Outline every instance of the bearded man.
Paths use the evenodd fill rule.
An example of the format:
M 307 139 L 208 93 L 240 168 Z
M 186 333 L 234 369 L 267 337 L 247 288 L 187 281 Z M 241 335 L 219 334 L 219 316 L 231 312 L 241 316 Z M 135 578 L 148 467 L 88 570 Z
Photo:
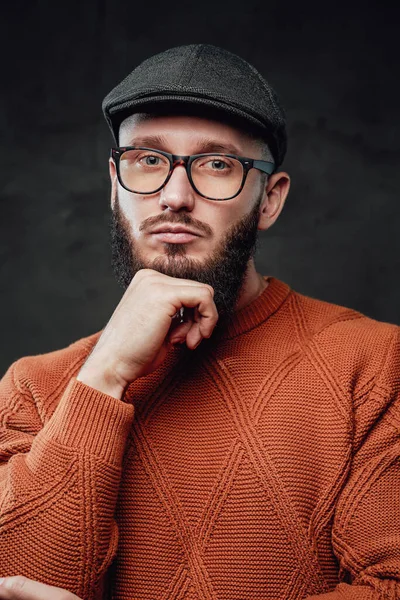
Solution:
M 274 91 L 263 77 L 243 59 L 213 46 L 198 44 L 168 50 L 143 62 L 104 99 L 103 109 L 117 144 L 110 157 L 113 264 L 125 292 L 104 330 L 56 352 L 20 360 L 10 367 L 1 384 L 0 550 L 0 597 L 30 600 L 114 599 L 123 600 L 303 600 L 371 600 L 400 598 L 400 489 L 399 466 L 400 386 L 400 328 L 370 319 L 354 311 L 302 296 L 277 279 L 257 273 L 253 260 L 258 231 L 271 228 L 282 210 L 291 180 L 281 167 L 286 147 L 285 116 Z

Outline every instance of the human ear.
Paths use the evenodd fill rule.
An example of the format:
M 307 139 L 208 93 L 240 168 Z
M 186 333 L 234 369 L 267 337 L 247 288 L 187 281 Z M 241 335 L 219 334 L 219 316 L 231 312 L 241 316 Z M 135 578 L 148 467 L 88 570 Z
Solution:
M 115 201 L 117 194 L 117 190 L 118 182 L 116 168 L 114 161 L 110 156 L 109 163 L 109 172 L 111 183 L 111 207 L 113 210 L 115 202 Z
M 285 171 L 272 174 L 267 181 L 262 202 L 260 208 L 258 228 L 260 230 L 265 230 L 271 227 L 275 222 L 279 216 L 282 210 L 290 188 L 290 176 Z

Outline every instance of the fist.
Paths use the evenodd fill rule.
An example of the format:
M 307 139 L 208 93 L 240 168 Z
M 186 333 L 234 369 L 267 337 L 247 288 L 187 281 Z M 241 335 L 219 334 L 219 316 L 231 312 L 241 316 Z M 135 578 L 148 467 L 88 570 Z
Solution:
M 218 320 L 218 313 L 213 299 L 214 291 L 211 286 L 195 281 L 170 277 L 149 269 L 143 269 L 136 274 L 104 330 L 90 356 L 78 375 L 77 379 L 90 386 L 120 398 L 127 385 L 139 377 L 149 374 L 159 366 L 166 357 L 169 344 L 184 343 L 192 350 L 204 339 L 210 337 Z M 188 316 L 183 323 L 176 323 L 175 315 L 183 309 Z

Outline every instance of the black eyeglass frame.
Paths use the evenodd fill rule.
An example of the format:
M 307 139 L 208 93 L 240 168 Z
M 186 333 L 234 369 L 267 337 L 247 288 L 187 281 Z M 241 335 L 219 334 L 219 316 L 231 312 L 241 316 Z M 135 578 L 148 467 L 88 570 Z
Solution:
M 176 166 L 184 166 L 190 183 L 195 192 L 204 198 L 215 201 L 224 201 L 232 199 L 239 195 L 244 187 L 249 171 L 253 168 L 270 175 L 274 172 L 275 167 L 275 163 L 261 160 L 238 156 L 232 154 L 216 153 L 206 153 L 191 155 L 175 155 L 156 149 L 144 147 L 128 146 L 123 147 L 115 147 L 111 148 L 111 157 L 115 162 L 118 180 L 121 186 L 128 191 L 142 195 L 151 195 L 156 193 L 162 189 L 168 182 Z M 191 174 L 191 165 L 196 159 L 207 156 L 232 158 L 237 160 L 243 165 L 243 175 L 241 184 L 239 190 L 233 195 L 227 198 L 219 199 L 206 196 L 199 191 L 193 181 Z M 123 153 L 130 150 L 142 150 L 156 152 L 166 157 L 169 161 L 170 165 L 170 169 L 162 185 L 150 192 L 143 192 L 129 189 L 123 182 L 120 173 L 120 159 Z

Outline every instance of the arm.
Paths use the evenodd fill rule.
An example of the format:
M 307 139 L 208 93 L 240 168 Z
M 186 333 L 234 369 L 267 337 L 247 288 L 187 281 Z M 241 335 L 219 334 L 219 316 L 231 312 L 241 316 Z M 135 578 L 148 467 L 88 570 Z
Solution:
M 386 355 L 384 364 L 366 401 L 358 406 L 355 412 L 355 450 L 351 474 L 337 504 L 333 529 L 333 546 L 340 565 L 340 579 L 349 583 L 341 583 L 330 593 L 309 597 L 309 600 L 397 600 L 400 596 L 400 340 L 399 329 L 396 328 L 390 347 Z
M 96 591 L 117 547 L 117 530 L 113 516 L 119 485 L 123 452 L 133 417 L 133 407 L 94 389 L 72 378 L 63 392 L 51 417 L 47 419 L 35 402 L 40 393 L 37 388 L 26 376 L 23 359 L 11 367 L 0 384 L 0 576 L 22 575 L 64 588 L 88 600 L 95 597 Z
M 72 378 L 57 401 L 57 407 L 50 418 L 45 418 L 38 398 L 46 394 L 48 405 L 56 404 L 53 392 L 44 393 L 40 381 L 46 379 L 41 371 L 31 380 L 21 366 L 27 362 L 21 361 L 9 371 L 0 386 L 0 468 L 0 576 L 22 575 L 69 591 L 86 600 L 92 600 L 100 595 L 103 577 L 117 549 L 117 528 L 113 516 L 119 488 L 123 455 L 126 441 L 133 419 L 133 406 L 125 404 L 121 399 L 128 385 L 157 368 L 165 358 L 171 343 L 185 341 L 189 348 L 195 348 L 202 339 L 211 335 L 218 317 L 213 298 L 213 289 L 199 282 L 174 278 L 146 269 L 136 274 L 76 378 Z M 174 324 L 174 315 L 183 307 L 193 308 L 195 316 L 183 324 Z M 47 376 L 58 384 L 60 367 L 47 367 Z

